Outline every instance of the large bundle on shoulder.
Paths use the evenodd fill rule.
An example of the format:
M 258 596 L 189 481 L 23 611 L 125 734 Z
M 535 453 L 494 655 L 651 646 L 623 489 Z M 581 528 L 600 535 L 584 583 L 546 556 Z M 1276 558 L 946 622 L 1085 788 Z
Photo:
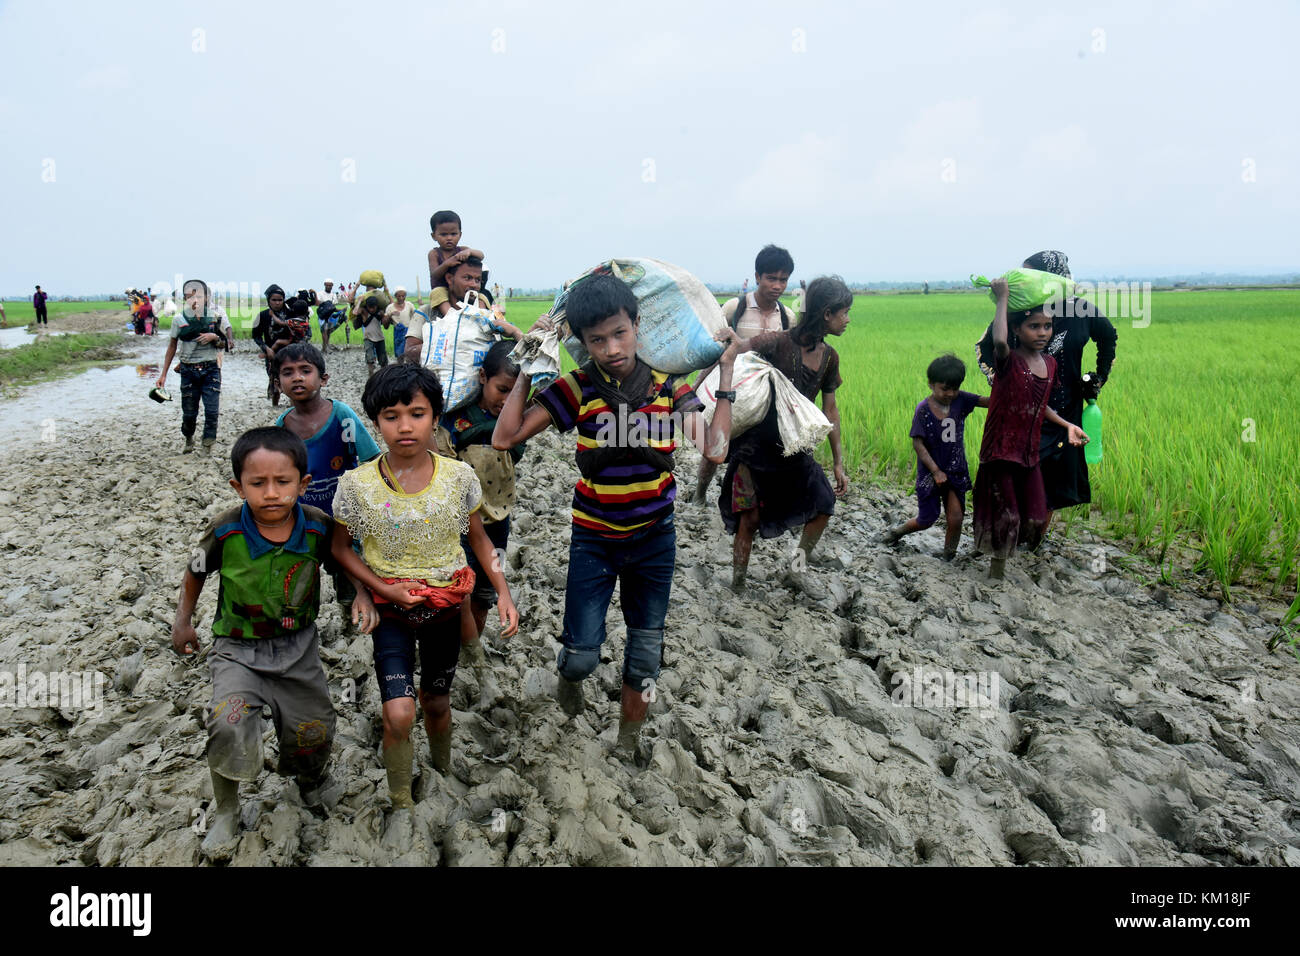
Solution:
M 773 402 L 776 406 L 777 422 L 785 457 L 801 452 L 812 452 L 830 433 L 832 425 L 821 410 L 801 393 L 788 378 L 763 357 L 753 352 L 747 352 L 736 356 L 732 378 L 732 389 L 736 394 L 732 409 L 731 440 L 763 422 Z M 710 425 L 716 408 L 716 392 L 720 378 L 720 370 L 715 368 L 695 390 L 704 407 L 703 416 Z
M 712 337 L 726 326 L 716 298 L 697 277 L 675 265 L 649 258 L 620 258 L 605 261 L 584 272 L 556 297 L 551 314 L 566 337 L 565 346 L 580 367 L 589 357 L 579 338 L 563 322 L 566 302 L 573 289 L 589 277 L 610 273 L 628 284 L 638 303 L 639 334 L 638 356 L 655 369 L 674 374 L 684 374 L 709 366 L 721 356 L 724 346 Z
M 355 293 L 352 305 L 352 321 L 355 328 L 363 328 L 366 323 L 365 311 L 364 307 L 371 303 L 375 304 L 378 314 L 382 316 L 388 305 L 393 301 L 387 290 L 380 288 L 370 290 L 360 290 Z
M 1021 312 L 1036 308 L 1050 302 L 1061 303 L 1074 291 L 1074 283 L 1072 279 L 1044 271 L 1025 268 L 1010 269 L 1003 277 L 1008 283 L 1008 312 Z M 977 287 L 989 287 L 992 281 L 982 275 L 977 276 L 971 275 L 972 284 Z M 988 295 L 996 302 L 996 295 L 991 288 Z
M 422 363 L 437 373 L 443 390 L 445 412 L 457 409 L 478 398 L 480 389 L 478 372 L 488 351 L 499 336 L 494 315 L 479 297 L 477 290 L 469 290 L 465 300 L 442 316 L 425 322 Z M 423 311 L 416 311 L 416 317 L 424 318 Z

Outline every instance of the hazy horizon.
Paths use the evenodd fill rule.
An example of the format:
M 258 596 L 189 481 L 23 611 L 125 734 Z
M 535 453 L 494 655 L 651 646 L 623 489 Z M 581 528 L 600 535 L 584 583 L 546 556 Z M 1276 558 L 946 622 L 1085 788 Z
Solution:
M 127 13 L 93 4 L 0 3 L 0 117 L 11 136 L 0 162 L 7 228 L 0 242 L 0 287 L 6 297 L 29 296 L 36 282 L 55 296 L 100 294 L 194 275 L 215 282 L 319 288 L 323 278 L 354 282 L 362 268 L 382 268 L 392 285 L 428 288 L 429 215 L 447 207 L 463 216 L 465 244 L 485 249 L 492 282 L 520 288 L 554 288 L 599 260 L 628 255 L 667 259 L 724 288 L 752 275 L 756 250 L 771 241 L 793 252 L 796 281 L 834 272 L 855 283 L 958 281 L 970 273 L 997 274 L 1044 247 L 1067 251 L 1076 277 L 1298 274 L 1293 224 L 1300 209 L 1300 132 L 1291 120 L 1297 75 L 1290 38 L 1300 33 L 1300 7 L 1281 3 L 1102 4 L 1060 11 L 1026 3 L 908 8 L 760 3 L 722 7 L 670 2 L 643 8 L 499 0 L 472 6 L 397 3 L 364 7 L 140 2 Z

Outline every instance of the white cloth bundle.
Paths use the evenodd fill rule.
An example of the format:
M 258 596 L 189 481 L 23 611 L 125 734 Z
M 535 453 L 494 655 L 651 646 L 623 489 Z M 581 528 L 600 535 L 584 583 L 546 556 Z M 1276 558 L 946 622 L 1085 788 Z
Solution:
M 731 440 L 763 421 L 772 400 L 776 402 L 778 428 L 786 457 L 801 452 L 812 452 L 830 433 L 832 425 L 820 409 L 798 391 L 790 380 L 761 356 L 751 351 L 738 355 L 733 368 L 732 387 L 736 394 L 732 412 Z M 704 407 L 703 416 L 711 424 L 715 409 L 720 370 L 715 368 L 695 390 Z
M 522 374 L 529 376 L 532 388 L 538 390 L 546 388 L 558 377 L 561 365 L 559 352 L 560 344 L 558 334 L 553 330 L 543 330 L 534 326 L 517 344 L 510 356 L 511 361 L 518 365 Z

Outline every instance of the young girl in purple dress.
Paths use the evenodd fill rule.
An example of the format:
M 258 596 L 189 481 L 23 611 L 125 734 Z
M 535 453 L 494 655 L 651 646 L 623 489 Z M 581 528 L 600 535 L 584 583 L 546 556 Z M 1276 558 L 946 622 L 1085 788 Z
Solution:
M 965 376 L 965 364 L 951 353 L 935 358 L 926 371 L 931 394 L 917 405 L 910 433 L 918 462 L 915 487 L 918 500 L 918 513 L 916 517 L 886 533 L 885 540 L 894 545 L 904 536 L 931 527 L 939 517 L 941 506 L 946 518 L 944 560 L 950 561 L 955 557 L 965 511 L 965 497 L 971 486 L 964 444 L 964 424 L 966 418 L 976 407 L 989 407 L 990 397 L 959 390 Z
M 1042 307 L 1007 315 L 1009 288 L 1005 279 L 998 278 L 990 284 L 997 301 L 993 332 L 996 371 L 980 454 L 980 464 L 975 484 L 973 525 L 975 549 L 992 554 L 989 578 L 1003 578 L 1006 558 L 1023 539 L 1031 548 L 1036 547 L 1046 524 L 1047 506 L 1039 462 L 1041 428 L 1045 419 L 1066 430 L 1071 445 L 1083 445 L 1089 439 L 1077 425 L 1064 421 L 1047 403 L 1057 368 L 1054 357 L 1043 354 L 1052 336 L 1052 320 Z

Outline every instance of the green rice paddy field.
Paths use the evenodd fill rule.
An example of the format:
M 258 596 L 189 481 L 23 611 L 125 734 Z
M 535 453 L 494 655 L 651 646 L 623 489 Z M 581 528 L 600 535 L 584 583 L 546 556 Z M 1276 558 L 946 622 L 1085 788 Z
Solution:
M 1275 591 L 1294 588 L 1300 549 L 1300 486 L 1295 477 L 1300 458 L 1300 426 L 1283 398 L 1300 378 L 1300 350 L 1287 344 L 1300 325 L 1300 290 L 1153 292 L 1145 328 L 1133 328 L 1131 320 L 1113 319 L 1119 334 L 1116 362 L 1099 402 L 1104 414 L 1104 461 L 1090 470 L 1094 514 L 1060 516 L 1069 520 L 1087 519 L 1102 533 L 1131 540 L 1168 574 L 1177 555 L 1190 548 L 1200 569 L 1210 572 L 1224 592 L 1243 579 L 1263 577 Z M 839 346 L 845 383 L 840 396 L 846 459 L 871 475 L 910 480 L 914 463 L 907 434 L 914 405 L 926 395 L 925 367 L 932 358 L 950 349 L 968 363 L 966 389 L 987 394 L 988 385 L 975 366 L 974 345 L 994 313 L 990 299 L 981 295 L 858 296 L 851 314 L 853 321 Z M 985 412 L 977 411 L 968 421 L 967 454 L 972 467 L 977 460 Z M 1083 369 L 1095 369 L 1095 349 L 1089 345 Z
M 1294 597 L 1300 550 L 1300 426 L 1287 400 L 1300 376 L 1300 350 L 1292 342 L 1300 323 L 1300 289 L 1153 292 L 1147 307 L 1148 327 L 1134 328 L 1129 319 L 1113 319 L 1119 333 L 1116 363 L 1100 401 L 1104 414 L 1104 463 L 1091 469 L 1093 508 L 1075 508 L 1060 516 L 1070 527 L 1085 523 L 1100 534 L 1123 538 L 1156 563 L 1163 578 L 1191 560 L 1197 570 L 1209 573 L 1227 597 L 1232 586 L 1246 580 Z M 858 295 L 847 333 L 838 341 L 844 385 L 839 394 L 846 462 L 862 479 L 910 484 L 915 464 L 908 433 L 913 407 L 926 395 L 925 368 L 934 357 L 950 350 L 968 363 L 965 389 L 986 394 L 989 386 L 974 365 L 974 344 L 993 314 L 992 302 L 983 294 Z M 509 303 L 508 318 L 525 329 L 549 306 L 549 300 L 527 299 Z M 985 412 L 978 409 L 967 422 L 967 456 L 975 466 Z M 31 304 L 7 303 L 10 325 L 30 320 Z M 52 315 L 109 305 L 90 303 L 51 303 Z M 242 315 L 231 315 L 241 339 L 249 335 Z M 1096 367 L 1091 345 L 1084 359 L 1085 371 Z

